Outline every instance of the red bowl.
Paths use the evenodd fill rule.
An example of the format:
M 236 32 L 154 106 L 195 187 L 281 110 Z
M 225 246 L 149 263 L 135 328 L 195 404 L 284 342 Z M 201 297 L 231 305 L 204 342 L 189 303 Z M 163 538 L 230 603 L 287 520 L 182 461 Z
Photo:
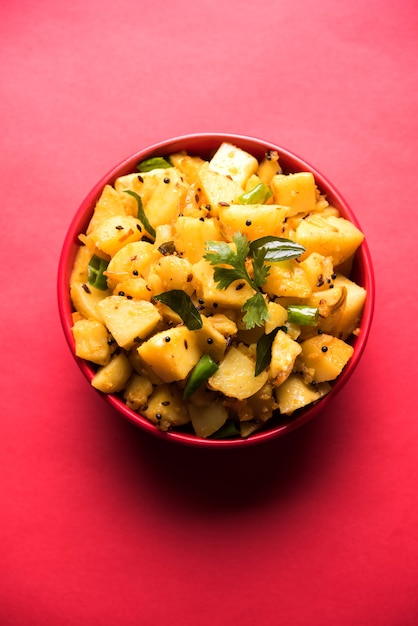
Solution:
M 264 140 L 245 136 L 219 133 L 199 133 L 170 139 L 142 149 L 117 165 L 98 182 L 84 200 L 73 218 L 65 238 L 59 262 L 58 277 L 58 304 L 61 321 L 66 339 L 77 364 L 89 382 L 93 379 L 95 370 L 90 364 L 76 356 L 74 342 L 71 330 L 73 309 L 70 298 L 69 280 L 79 242 L 77 236 L 85 231 L 90 220 L 96 203 L 105 184 L 112 184 L 120 176 L 136 171 L 136 164 L 140 161 L 153 156 L 164 156 L 183 150 L 193 154 L 208 158 L 222 142 L 227 141 L 249 152 L 260 160 L 268 150 L 276 150 L 279 154 L 281 166 L 285 172 L 309 171 L 313 173 L 319 189 L 344 217 L 361 229 L 356 217 L 342 196 L 322 174 L 302 159 L 285 149 Z M 349 362 L 341 374 L 333 384 L 332 390 L 315 405 L 300 410 L 293 416 L 280 416 L 280 421 L 275 422 L 274 418 L 266 424 L 266 428 L 245 438 L 238 437 L 220 440 L 199 438 L 193 434 L 179 431 L 162 432 L 146 418 L 128 408 L 122 399 L 114 394 L 100 394 L 119 414 L 145 431 L 165 440 L 206 448 L 226 448 L 247 446 L 266 441 L 285 434 L 299 427 L 315 416 L 328 405 L 347 382 L 357 366 L 367 343 L 373 315 L 375 292 L 372 262 L 367 244 L 364 240 L 357 253 L 351 278 L 367 290 L 367 296 L 360 326 L 362 331 L 352 342 L 354 352 Z

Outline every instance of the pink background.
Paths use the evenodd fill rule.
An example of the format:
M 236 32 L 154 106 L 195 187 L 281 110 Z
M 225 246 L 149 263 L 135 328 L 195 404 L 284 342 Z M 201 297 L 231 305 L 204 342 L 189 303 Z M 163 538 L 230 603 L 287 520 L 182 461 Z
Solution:
M 418 9 L 415 1 L 339 0 L 192 1 L 76 0 L 2 0 L 0 7 L 1 346 L 0 493 L 0 624 L 7 626 L 223 624 L 282 626 L 411 626 L 418 623 L 418 428 L 416 342 L 417 305 L 416 294 L 417 197 Z M 336 400 L 315 420 L 276 442 L 237 451 L 201 451 L 160 441 L 119 418 L 87 384 L 72 359 L 60 326 L 56 301 L 56 276 L 60 247 L 74 212 L 96 181 L 114 165 L 142 147 L 172 136 L 201 131 L 235 132 L 268 139 L 303 156 L 333 182 L 350 203 L 365 231 L 375 266 L 377 297 L 373 330 L 361 364 Z

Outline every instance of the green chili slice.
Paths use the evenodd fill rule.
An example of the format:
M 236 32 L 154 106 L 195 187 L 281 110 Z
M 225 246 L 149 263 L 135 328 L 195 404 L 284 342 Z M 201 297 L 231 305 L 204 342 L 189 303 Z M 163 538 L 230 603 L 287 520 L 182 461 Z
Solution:
M 208 353 L 204 353 L 193 369 L 189 377 L 184 390 L 183 398 L 187 399 L 218 370 L 218 366 Z
M 151 157 L 151 158 L 144 160 L 137 164 L 137 170 L 140 172 L 147 172 L 151 171 L 155 169 L 164 169 L 171 168 L 172 164 L 168 160 L 163 157 Z
M 313 307 L 302 305 L 291 305 L 287 307 L 288 318 L 287 322 L 292 323 L 299 325 L 310 326 L 315 326 L 318 324 L 319 310 L 317 307 Z
M 223 426 L 210 436 L 214 439 L 221 439 L 230 437 L 235 436 L 240 434 L 240 430 L 234 421 L 230 419 L 228 419 Z
M 106 271 L 108 265 L 108 261 L 96 255 L 93 255 L 88 264 L 88 284 L 94 287 L 104 291 L 108 288 L 106 275 L 105 277 L 104 273 L 105 269 Z
M 243 194 L 238 198 L 239 203 L 244 204 L 263 204 L 272 196 L 272 192 L 270 188 L 263 183 L 258 183 L 254 188 Z

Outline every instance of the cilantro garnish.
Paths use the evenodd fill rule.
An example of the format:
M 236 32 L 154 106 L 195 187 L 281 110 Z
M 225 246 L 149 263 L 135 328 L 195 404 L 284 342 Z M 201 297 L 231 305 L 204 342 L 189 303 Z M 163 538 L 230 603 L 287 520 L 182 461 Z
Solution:
M 236 250 L 226 242 L 210 241 L 206 243 L 207 252 L 204 257 L 214 268 L 214 279 L 217 284 L 217 288 L 221 290 L 227 289 L 234 280 L 243 280 L 257 292 L 245 302 L 242 309 L 245 313 L 243 320 L 248 329 L 263 325 L 268 320 L 268 313 L 266 301 L 261 291 L 262 286 L 266 282 L 270 269 L 266 262 L 271 263 L 298 257 L 305 251 L 304 247 L 290 240 L 271 236 L 261 238 L 249 243 L 246 236 L 238 231 L 232 238 Z M 247 259 L 251 260 L 252 276 L 247 272 Z

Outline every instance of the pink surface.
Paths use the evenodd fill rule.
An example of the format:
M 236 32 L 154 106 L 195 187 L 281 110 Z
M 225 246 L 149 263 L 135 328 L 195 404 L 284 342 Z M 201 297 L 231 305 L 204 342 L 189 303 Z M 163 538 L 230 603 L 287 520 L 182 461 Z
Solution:
M 7 626 L 213 624 L 312 626 L 412 626 L 418 622 L 418 414 L 416 398 L 415 326 L 417 318 L 415 252 L 418 230 L 414 206 L 418 192 L 416 169 L 418 82 L 418 9 L 412 0 L 400 3 L 267 0 L 263 4 L 180 1 L 175 3 L 93 0 L 18 2 L 4 0 L 0 7 L 1 233 L 0 266 L 3 288 L 1 312 L 0 529 L 0 624 Z M 166 444 L 119 418 L 91 389 L 73 362 L 60 325 L 56 300 L 56 276 L 61 244 L 75 211 L 97 180 L 117 163 L 142 147 L 176 135 L 201 131 L 233 132 L 266 138 L 303 156 L 333 182 L 356 212 L 374 258 L 377 292 L 374 326 L 360 366 L 334 402 L 317 418 L 280 440 L 240 450 L 201 450 Z

